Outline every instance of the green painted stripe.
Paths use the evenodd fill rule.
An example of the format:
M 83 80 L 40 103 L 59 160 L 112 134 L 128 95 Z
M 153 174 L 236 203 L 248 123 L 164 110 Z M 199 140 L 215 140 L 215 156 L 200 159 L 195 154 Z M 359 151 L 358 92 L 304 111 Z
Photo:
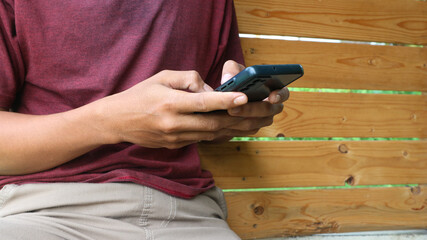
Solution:
M 329 137 L 318 138 L 308 137 L 236 137 L 231 140 L 232 141 L 285 141 L 418 141 L 421 139 L 417 138 L 357 138 Z
M 384 188 L 405 187 L 417 187 L 420 185 L 418 184 L 392 184 L 388 185 L 365 185 L 353 186 L 349 185 L 341 186 L 331 186 L 309 187 L 294 187 L 272 188 L 259 188 L 237 189 L 223 189 L 224 192 L 254 192 L 275 191 L 285 191 L 306 190 L 320 190 L 341 189 L 352 189 L 373 188 Z
M 305 88 L 289 87 L 290 92 L 291 91 L 300 92 L 316 92 L 337 93 L 350 93 L 371 94 L 389 94 L 410 95 L 422 95 L 422 92 L 416 91 L 403 91 L 383 90 L 374 90 L 354 89 L 339 89 L 319 88 Z

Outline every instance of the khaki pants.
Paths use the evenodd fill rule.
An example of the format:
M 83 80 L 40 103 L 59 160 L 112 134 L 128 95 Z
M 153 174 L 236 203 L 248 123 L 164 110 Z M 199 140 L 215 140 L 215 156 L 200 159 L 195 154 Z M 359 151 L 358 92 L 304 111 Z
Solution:
M 173 197 L 151 188 L 131 183 L 104 183 L 100 184 L 78 183 L 47 183 L 41 184 L 7 185 L 0 190 L 0 240 L 32 239 L 51 240 L 63 239 L 130 240 L 137 239 L 146 240 L 169 239 L 239 239 L 229 228 L 226 222 L 226 207 L 221 189 L 215 188 L 190 200 Z

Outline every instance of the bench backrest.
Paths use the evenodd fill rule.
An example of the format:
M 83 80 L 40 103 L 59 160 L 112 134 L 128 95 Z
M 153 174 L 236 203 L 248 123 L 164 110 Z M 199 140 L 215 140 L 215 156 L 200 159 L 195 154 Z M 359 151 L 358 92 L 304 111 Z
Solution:
M 427 1 L 417 0 L 235 0 L 240 32 L 245 34 L 268 35 L 267 39 L 242 37 L 242 43 L 247 65 L 295 63 L 302 64 L 305 70 L 304 77 L 292 84 L 293 90 L 282 114 L 276 117 L 273 125 L 260 131 L 255 137 L 270 137 L 277 141 L 235 141 L 219 145 L 201 144 L 199 149 L 203 167 L 212 172 L 218 185 L 226 190 L 226 196 L 229 208 L 229 224 L 244 239 L 321 233 L 377 230 L 427 228 L 427 18 Z M 296 41 L 275 39 L 275 35 L 299 37 Z M 328 42 L 316 42 L 316 38 L 333 39 Z M 307 41 L 301 37 L 314 38 Z M 371 44 L 376 41 L 385 44 Z M 391 93 L 384 90 L 401 92 Z

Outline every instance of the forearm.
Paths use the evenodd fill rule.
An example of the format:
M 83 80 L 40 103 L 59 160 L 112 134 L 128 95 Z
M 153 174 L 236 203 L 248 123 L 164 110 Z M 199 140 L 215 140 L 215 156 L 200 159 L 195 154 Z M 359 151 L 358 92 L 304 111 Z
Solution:
M 0 175 L 18 175 L 32 173 L 41 171 L 56 167 L 88 152 L 91 150 L 109 142 L 102 131 L 96 126 L 101 126 L 97 123 L 99 117 L 94 109 L 93 103 L 89 105 L 73 110 L 67 112 L 49 115 L 38 116 L 21 114 L 10 112 L 0 111 Z

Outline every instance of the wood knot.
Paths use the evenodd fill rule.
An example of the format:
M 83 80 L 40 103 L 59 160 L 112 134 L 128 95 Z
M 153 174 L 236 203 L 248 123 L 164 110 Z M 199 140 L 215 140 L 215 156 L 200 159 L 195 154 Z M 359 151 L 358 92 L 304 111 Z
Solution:
M 286 136 L 282 133 L 280 133 L 276 135 L 276 137 L 280 138 L 278 137 L 284 137 Z
M 372 66 L 376 65 L 376 60 L 374 59 L 369 59 L 368 62 L 369 65 L 374 65 Z
M 255 54 L 255 49 L 253 48 L 248 49 L 250 50 L 250 54 Z
M 256 207 L 254 209 L 254 213 L 257 215 L 262 215 L 264 212 L 264 208 L 261 206 Z
M 241 147 L 239 146 L 237 146 L 236 149 L 239 153 L 241 151 Z
M 340 144 L 338 148 L 339 152 L 343 153 L 344 154 L 348 153 L 349 149 L 348 148 L 345 144 Z
M 412 194 L 417 195 L 419 195 L 421 193 L 421 189 L 418 185 L 417 187 L 411 187 L 411 190 Z
M 352 186 L 354 185 L 355 181 L 354 177 L 353 176 L 349 176 L 345 181 L 346 184 Z
M 409 155 L 410 154 L 406 151 L 403 151 L 402 153 L 403 157 L 407 158 Z

